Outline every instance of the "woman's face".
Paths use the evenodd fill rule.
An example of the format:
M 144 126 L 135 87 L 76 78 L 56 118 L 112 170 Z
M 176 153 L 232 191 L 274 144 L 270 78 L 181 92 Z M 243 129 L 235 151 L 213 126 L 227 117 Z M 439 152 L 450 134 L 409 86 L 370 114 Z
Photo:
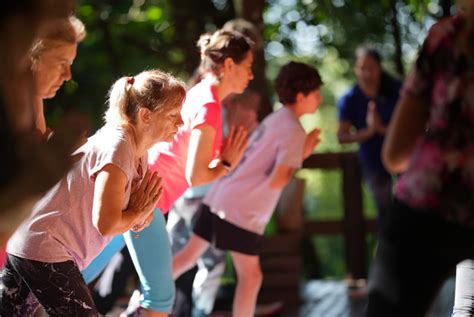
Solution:
M 238 64 L 232 63 L 232 67 L 229 68 L 229 73 L 228 80 L 230 81 L 233 93 L 239 94 L 244 92 L 248 85 L 249 81 L 254 78 L 253 73 L 252 67 L 253 61 L 253 54 L 250 50 L 246 55 L 244 59 Z
M 43 99 L 53 98 L 63 83 L 71 78 L 71 72 L 70 67 L 76 56 L 77 44 L 65 44 L 58 47 L 46 51 L 41 55 L 39 57 L 34 68 L 34 74 L 37 92 L 37 95 Z
M 157 142 L 167 142 L 172 141 L 178 130 L 183 124 L 181 114 L 181 110 L 182 106 L 177 107 L 174 107 L 164 111 L 156 111 L 152 113 L 152 120 L 150 132 L 153 139 Z

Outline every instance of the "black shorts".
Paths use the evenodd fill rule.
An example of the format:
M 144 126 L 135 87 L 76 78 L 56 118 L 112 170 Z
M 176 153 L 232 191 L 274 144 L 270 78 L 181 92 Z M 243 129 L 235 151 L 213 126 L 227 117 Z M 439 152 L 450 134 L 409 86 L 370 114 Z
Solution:
M 200 237 L 211 243 L 215 247 L 219 249 L 233 251 L 249 255 L 259 255 L 261 251 L 263 240 L 263 236 L 253 232 L 244 229 L 222 219 L 215 214 L 211 212 L 209 206 L 201 204 L 194 219 L 193 232 Z

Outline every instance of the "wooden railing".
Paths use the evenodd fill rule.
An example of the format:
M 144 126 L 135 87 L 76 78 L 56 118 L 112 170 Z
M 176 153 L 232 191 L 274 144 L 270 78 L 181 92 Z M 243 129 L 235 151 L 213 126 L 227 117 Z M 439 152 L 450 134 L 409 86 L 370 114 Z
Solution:
M 366 233 L 375 231 L 375 220 L 366 220 L 363 213 L 362 190 L 362 179 L 360 167 L 357 154 L 353 152 L 344 152 L 342 153 L 331 153 L 315 154 L 309 157 L 303 164 L 303 168 L 328 170 L 335 169 L 341 170 L 342 174 L 342 185 L 344 218 L 340 220 L 316 221 L 318 220 L 304 220 L 304 224 L 303 231 L 305 235 L 337 235 L 342 234 L 344 238 L 345 248 L 345 258 L 347 273 L 354 278 L 367 278 L 367 268 Z
M 366 232 L 375 232 L 375 222 L 364 219 L 362 203 L 361 173 L 356 153 L 334 153 L 314 154 L 305 161 L 302 167 L 310 169 L 340 170 L 342 174 L 342 185 L 344 216 L 341 220 L 310 220 L 304 219 L 303 207 L 304 181 L 300 179 L 294 179 L 285 187 L 276 210 L 276 217 L 278 225 L 278 234 L 265 237 L 261 258 L 262 269 L 264 274 L 263 284 L 259 296 L 259 302 L 284 301 L 287 306 L 298 305 L 300 300 L 299 287 L 302 275 L 302 251 L 301 244 L 303 236 L 324 235 L 343 235 L 345 245 L 345 258 L 347 274 L 355 279 L 367 278 L 366 251 Z

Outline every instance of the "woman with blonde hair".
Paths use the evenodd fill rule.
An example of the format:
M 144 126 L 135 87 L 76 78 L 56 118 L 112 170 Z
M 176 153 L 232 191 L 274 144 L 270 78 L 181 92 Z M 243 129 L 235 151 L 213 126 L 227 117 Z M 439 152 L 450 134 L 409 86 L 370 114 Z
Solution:
M 40 135 L 46 137 L 48 132 L 46 126 L 45 118 L 43 110 L 43 99 L 53 98 L 65 80 L 69 80 L 71 76 L 70 66 L 75 58 L 78 43 L 82 41 L 86 34 L 85 28 L 82 22 L 74 16 L 70 16 L 62 18 L 56 18 L 44 23 L 32 45 L 29 52 L 29 57 L 31 61 L 31 69 L 33 76 L 35 94 L 33 100 L 34 104 L 35 126 Z M 9 235 L 0 236 L 0 240 L 6 240 L 0 245 L 4 245 Z M 4 264 L 0 249 L 0 267 Z M 18 221 L 24 219 L 23 217 L 18 217 Z
M 43 100 L 53 98 L 63 83 L 71 78 L 71 66 L 76 56 L 77 46 L 86 36 L 85 28 L 82 22 L 75 16 L 70 16 L 67 18 L 51 20 L 41 31 L 30 49 L 30 58 L 32 62 L 32 68 L 36 89 L 35 101 L 36 113 L 37 113 L 36 122 L 37 129 L 44 135 L 47 131 L 43 108 Z
M 63 176 L 72 166 L 75 158 L 71 157 L 71 152 L 75 150 L 85 131 L 84 117 L 77 116 L 66 116 L 59 122 L 55 136 L 47 141 L 36 133 L 36 119 L 38 115 L 34 100 L 35 90 L 29 51 L 36 37 L 56 21 L 67 19 L 74 6 L 73 1 L 28 1 L 17 3 L 6 2 L 1 4 L 0 40 L 3 44 L 0 56 L 0 145 L 1 149 L 0 170 L 0 247 L 4 247 L 9 237 L 25 217 L 29 216 L 34 203 Z
M 82 158 L 64 178 L 57 184 L 36 204 L 32 216 L 23 223 L 11 238 L 7 246 L 7 263 L 1 275 L 0 288 L 0 316 L 22 316 L 31 314 L 40 302 L 50 316 L 98 316 L 92 297 L 80 273 L 114 236 L 133 229 L 139 231 L 148 226 L 153 217 L 153 208 L 161 196 L 161 178 L 155 173 L 148 171 L 147 150 L 158 141 L 171 141 L 182 122 L 180 112 L 185 96 L 185 87 L 182 82 L 158 70 L 144 71 L 133 77 L 123 77 L 114 84 L 110 92 L 109 105 L 105 118 L 107 123 L 82 146 L 76 152 L 82 154 Z
M 212 34 L 204 34 L 198 42 L 201 53 L 201 71 L 204 78 L 186 93 L 186 101 L 181 112 L 184 124 L 179 130 L 172 142 L 156 144 L 149 152 L 150 169 L 159 172 L 163 177 L 163 195 L 156 207 L 163 213 L 167 213 L 171 206 L 189 187 L 211 182 L 229 173 L 241 159 L 246 144 L 247 132 L 242 128 L 231 128 L 227 140 L 222 141 L 222 129 L 221 100 L 234 93 L 242 93 L 253 77 L 252 68 L 253 57 L 252 50 L 252 43 L 248 38 L 237 32 L 219 30 Z M 171 249 L 164 222 L 157 220 L 163 217 L 156 215 L 152 224 L 135 239 L 125 236 L 125 240 L 136 269 L 139 275 L 143 294 L 140 304 L 144 316 L 164 316 L 171 312 L 174 300 L 175 291 L 171 265 Z M 115 251 L 106 250 L 94 262 L 96 272 L 88 272 L 88 276 L 95 276 L 98 270 L 103 268 Z M 115 248 L 122 238 L 117 236 L 110 248 Z

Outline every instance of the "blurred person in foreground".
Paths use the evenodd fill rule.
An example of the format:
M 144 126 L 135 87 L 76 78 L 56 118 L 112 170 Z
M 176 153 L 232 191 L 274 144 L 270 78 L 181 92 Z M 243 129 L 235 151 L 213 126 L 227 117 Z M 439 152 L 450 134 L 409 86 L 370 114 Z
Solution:
M 369 286 L 369 298 L 367 316 L 424 316 L 443 282 L 461 260 L 474 258 L 474 146 L 474 0 L 460 1 L 458 13 L 454 16 L 441 20 L 432 27 L 420 51 L 416 62 L 404 85 L 402 95 L 389 129 L 383 151 L 383 160 L 388 170 L 395 173 L 403 173 L 395 187 L 395 199 L 379 232 L 379 242 Z
M 36 91 L 32 74 L 32 66 L 29 54 L 29 50 L 38 34 L 52 20 L 69 16 L 73 9 L 73 1 L 49 0 L 40 1 L 4 2 L 0 3 L 0 40 L 2 47 L 0 54 L 0 144 L 1 152 L 0 165 L 0 247 L 4 246 L 9 237 L 22 220 L 28 216 L 37 200 L 67 172 L 75 160 L 71 155 L 85 132 L 85 119 L 77 115 L 65 117 L 56 128 L 56 133 L 47 141 L 36 132 L 36 120 L 37 114 L 34 102 Z

